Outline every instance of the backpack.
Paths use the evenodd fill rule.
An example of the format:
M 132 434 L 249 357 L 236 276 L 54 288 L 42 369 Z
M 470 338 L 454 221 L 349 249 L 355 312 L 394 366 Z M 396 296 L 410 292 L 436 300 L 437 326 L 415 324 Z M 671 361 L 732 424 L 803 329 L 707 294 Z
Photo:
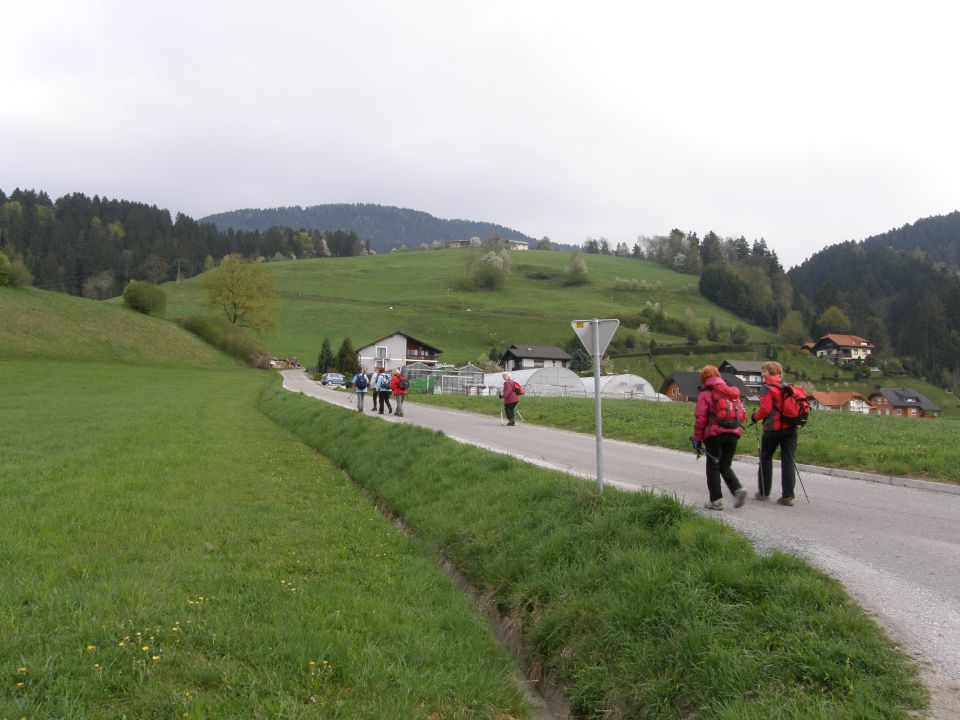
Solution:
M 716 419 L 717 426 L 724 429 L 735 429 L 741 426 L 746 419 L 746 414 L 744 406 L 740 398 L 734 399 L 713 390 L 710 412 Z
M 782 406 L 779 410 L 781 417 L 781 427 L 789 428 L 794 427 L 798 428 L 802 427 L 807 423 L 811 409 L 810 403 L 806 392 L 802 387 L 786 384 L 781 384 L 782 396 Z
M 385 373 L 381 373 L 377 378 L 377 382 L 375 386 L 378 392 L 389 391 L 390 387 L 390 376 Z
M 409 383 L 408 379 L 404 376 L 400 375 L 399 378 L 399 389 L 406 391 L 409 387 Z
M 355 385 L 356 389 L 361 390 L 366 390 L 368 386 L 368 379 L 364 373 L 359 373 L 355 379 Z
M 522 396 L 524 394 L 524 390 L 522 386 L 522 385 L 515 381 L 514 382 L 514 389 L 516 393 L 518 396 Z

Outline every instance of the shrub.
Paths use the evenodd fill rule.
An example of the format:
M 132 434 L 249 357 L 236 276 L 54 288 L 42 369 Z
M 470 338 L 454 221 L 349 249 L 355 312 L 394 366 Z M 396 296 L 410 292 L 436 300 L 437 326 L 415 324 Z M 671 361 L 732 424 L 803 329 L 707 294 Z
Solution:
M 125 306 L 129 308 L 145 314 L 160 314 L 166 309 L 166 296 L 162 289 L 147 281 L 132 280 L 127 286 L 122 295 Z
M 9 274 L 7 280 L 7 284 L 14 287 L 21 287 L 32 286 L 34 277 L 22 260 L 18 259 L 14 259 L 11 263 Z
M 180 326 L 229 355 L 241 361 L 254 367 L 265 368 L 269 367 L 269 356 L 258 342 L 224 319 L 205 316 L 190 316 L 177 320 Z
M 9 278 L 11 267 L 10 261 L 4 253 L 0 252 L 0 286 L 9 285 Z

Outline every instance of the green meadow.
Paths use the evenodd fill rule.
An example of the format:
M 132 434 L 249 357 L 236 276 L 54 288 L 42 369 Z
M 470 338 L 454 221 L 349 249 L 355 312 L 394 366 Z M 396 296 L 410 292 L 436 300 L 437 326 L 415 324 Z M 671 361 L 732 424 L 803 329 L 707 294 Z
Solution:
M 563 345 L 573 336 L 572 319 L 615 316 L 625 311 L 640 312 L 646 302 L 658 302 L 657 282 L 670 293 L 664 310 L 668 316 L 685 319 L 687 307 L 695 313 L 695 323 L 704 328 L 712 315 L 728 327 L 743 323 L 755 342 L 776 342 L 776 335 L 741 322 L 732 314 L 710 303 L 698 292 L 698 277 L 676 273 L 650 262 L 610 256 L 586 255 L 590 284 L 580 287 L 564 287 L 564 269 L 571 255 L 563 252 L 512 252 L 512 273 L 501 290 L 494 292 L 465 292 L 458 289 L 468 254 L 467 250 L 442 250 L 268 263 L 266 267 L 276 280 L 279 295 L 277 335 L 266 339 L 267 346 L 278 356 L 296 355 L 309 364 L 315 362 L 324 336 L 330 338 L 334 351 L 346 336 L 358 347 L 400 329 L 443 350 L 442 360 L 462 364 L 487 354 L 492 346 L 504 348 L 515 342 Z M 171 282 L 163 286 L 168 294 L 167 317 L 178 317 L 197 312 L 205 295 L 197 277 L 177 285 Z M 616 277 L 648 282 L 650 290 L 616 290 Z M 668 336 L 654 335 L 659 342 L 682 340 Z
M 436 567 L 437 556 L 451 558 L 488 604 L 516 619 L 522 653 L 533 667 L 548 672 L 563 689 L 578 716 L 637 718 L 911 718 L 929 702 L 914 665 L 836 583 L 798 559 L 776 553 L 761 557 L 744 537 L 666 497 L 612 490 L 598 497 L 589 483 L 451 441 L 440 433 L 389 424 L 282 390 L 276 375 L 237 367 L 170 323 L 137 315 L 114 305 L 0 288 L 0 373 L 4 410 L 0 415 L 0 582 L 0 718 L 488 718 L 503 720 L 528 716 L 513 663 L 480 614 Z M 53 349 L 34 353 L 22 328 L 43 327 Z M 405 522 L 413 535 L 404 535 L 374 507 L 376 500 Z M 97 320 L 77 330 L 87 312 Z

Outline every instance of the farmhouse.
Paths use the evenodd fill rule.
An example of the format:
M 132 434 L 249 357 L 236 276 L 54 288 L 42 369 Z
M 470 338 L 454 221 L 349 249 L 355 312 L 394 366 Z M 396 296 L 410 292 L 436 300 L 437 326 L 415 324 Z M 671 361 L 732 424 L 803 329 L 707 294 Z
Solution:
M 506 371 L 511 371 L 520 369 L 533 368 L 558 367 L 567 368 L 572 359 L 570 355 L 560 348 L 554 346 L 513 344 L 505 351 L 501 363 Z
M 875 406 L 871 414 L 917 418 L 928 418 L 939 417 L 940 409 L 921 393 L 915 390 L 906 388 L 881 388 L 869 396 L 869 401 Z
M 681 402 L 688 401 L 695 402 L 700 389 L 700 374 L 696 371 L 678 371 L 666 378 L 661 385 L 659 392 L 675 402 Z M 737 387 L 740 391 L 742 397 L 746 398 L 749 392 L 747 386 L 737 377 L 731 373 L 720 373 L 723 380 L 732 387 Z
M 828 334 L 818 339 L 813 345 L 812 352 L 819 358 L 824 359 L 834 364 L 842 365 L 847 363 L 868 360 L 876 347 L 862 337 L 852 335 Z
M 841 412 L 855 412 L 869 414 L 874 408 L 873 404 L 861 394 L 856 392 L 839 392 L 815 391 L 811 393 L 813 399 L 812 406 L 816 409 Z
M 410 336 L 399 330 L 391 334 L 378 339 L 358 349 L 358 359 L 365 372 L 371 373 L 375 367 L 382 367 L 389 371 L 395 368 L 401 368 L 412 362 L 418 362 L 430 365 L 435 365 L 442 350 Z

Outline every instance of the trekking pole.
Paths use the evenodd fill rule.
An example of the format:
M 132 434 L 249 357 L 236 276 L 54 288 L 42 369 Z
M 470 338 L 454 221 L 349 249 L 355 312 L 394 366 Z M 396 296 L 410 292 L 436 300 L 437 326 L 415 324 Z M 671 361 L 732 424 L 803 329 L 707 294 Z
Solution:
M 794 462 L 794 470 L 800 483 L 802 489 L 806 500 L 809 504 L 810 501 L 805 489 L 802 479 L 801 475 L 796 465 L 796 462 Z
M 761 437 L 759 425 L 755 420 L 753 424 L 756 426 L 757 447 L 758 467 L 759 492 L 761 496 L 766 497 L 765 488 L 765 481 L 763 473 L 763 468 L 761 456 Z
M 498 396 L 499 407 L 500 421 L 501 426 L 504 425 L 504 406 L 502 396 Z

